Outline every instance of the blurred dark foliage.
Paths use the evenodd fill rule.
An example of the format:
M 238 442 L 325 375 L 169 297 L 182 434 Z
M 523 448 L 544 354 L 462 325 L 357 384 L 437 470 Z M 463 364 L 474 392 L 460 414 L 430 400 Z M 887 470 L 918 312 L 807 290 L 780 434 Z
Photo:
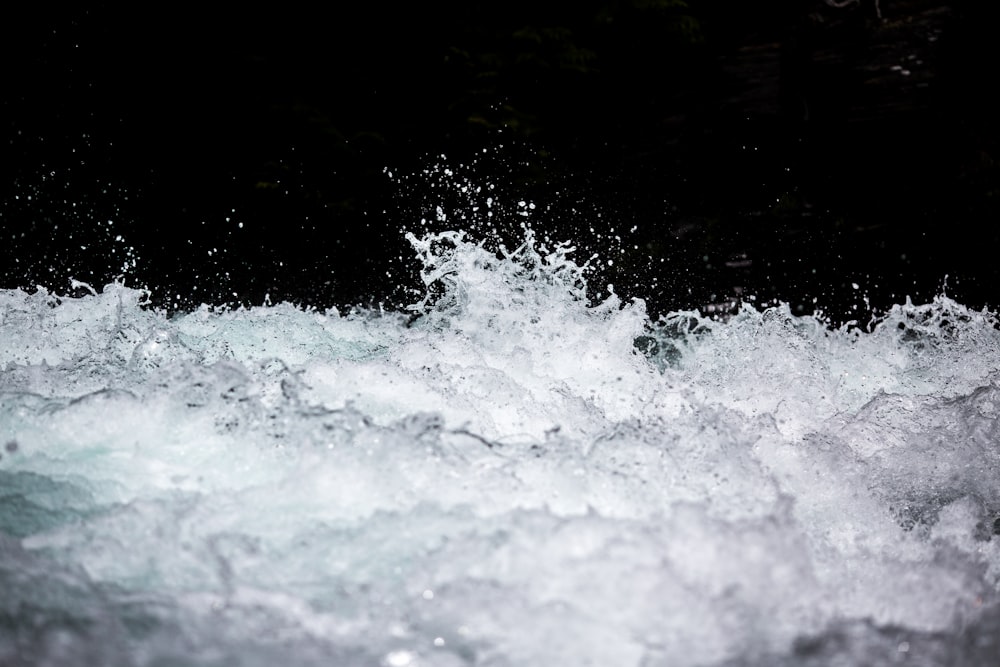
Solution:
M 0 196 L 0 285 L 67 289 L 69 276 L 99 285 L 116 277 L 153 288 L 155 303 L 168 307 L 289 300 L 318 306 L 407 302 L 414 272 L 400 228 L 413 229 L 437 196 L 414 185 L 406 190 L 384 173 L 417 174 L 441 154 L 461 165 L 490 150 L 478 163 L 481 177 L 501 184 L 504 196 L 539 203 L 533 225 L 578 243 L 581 255 L 614 252 L 615 264 L 595 276 L 595 290 L 612 281 L 620 295 L 646 297 L 653 311 L 697 306 L 724 312 L 743 298 L 789 300 L 800 313 L 820 306 L 839 322 L 905 299 L 929 300 L 947 275 L 949 293 L 974 306 L 997 303 L 998 137 L 994 86 L 998 51 L 990 31 L 996 17 L 991 3 L 880 0 L 834 7 L 821 0 L 744 3 L 731 0 L 642 0 L 557 2 L 448 2 L 392 6 L 360 2 L 320 10 L 293 4 L 220 13 L 173 5 L 155 12 L 146 6 L 74 8 L 54 17 L 44 6 L 15 9 L 0 29 L 6 74 L 0 117 L 6 140 Z

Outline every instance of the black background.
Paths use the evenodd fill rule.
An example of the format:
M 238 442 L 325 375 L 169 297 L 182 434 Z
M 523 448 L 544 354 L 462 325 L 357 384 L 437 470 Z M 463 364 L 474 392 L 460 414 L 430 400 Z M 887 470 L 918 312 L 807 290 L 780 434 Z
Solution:
M 228 13 L 181 6 L 25 8 L 10 13 L 3 24 L 2 177 L 0 184 L 0 286 L 68 290 L 70 277 L 100 285 L 115 278 L 152 289 L 155 303 L 168 308 L 290 300 L 318 307 L 407 303 L 417 283 L 402 229 L 417 229 L 438 203 L 461 205 L 421 170 L 443 163 L 476 182 L 495 184 L 498 202 L 534 201 L 534 228 L 579 243 L 581 259 L 596 251 L 616 262 L 593 275 L 595 291 L 612 281 L 618 294 L 647 298 L 652 312 L 724 303 L 753 295 L 760 301 L 786 299 L 797 313 L 820 307 L 838 323 L 904 300 L 927 301 L 942 290 L 970 306 L 996 305 L 998 228 L 997 47 L 993 3 L 866 0 L 837 9 L 820 0 L 751 3 L 717 0 L 635 0 L 618 2 L 445 2 L 429 4 L 239 7 Z

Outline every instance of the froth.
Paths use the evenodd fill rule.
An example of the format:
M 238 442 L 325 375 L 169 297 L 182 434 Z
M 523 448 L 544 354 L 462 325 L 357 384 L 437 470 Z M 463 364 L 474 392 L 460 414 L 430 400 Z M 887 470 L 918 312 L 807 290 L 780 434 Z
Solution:
M 584 271 L 566 246 L 543 247 L 530 233 L 515 250 L 495 252 L 457 232 L 412 236 L 427 293 L 406 314 L 314 312 L 283 305 L 219 312 L 207 308 L 171 318 L 144 307 L 142 293 L 116 285 L 77 299 L 3 291 L 0 440 L 17 445 L 0 452 L 0 509 L 1 659 L 70 664 L 82 654 L 104 664 L 189 663 L 451 665 L 597 664 L 604 665 L 891 664 L 903 654 L 916 664 L 974 664 L 998 631 L 1000 456 L 997 452 L 999 337 L 992 314 L 972 312 L 943 297 L 923 306 L 899 305 L 870 330 L 828 328 L 818 319 L 794 317 L 782 306 L 760 311 L 749 307 L 724 323 L 681 312 L 651 323 L 640 301 L 588 303 Z

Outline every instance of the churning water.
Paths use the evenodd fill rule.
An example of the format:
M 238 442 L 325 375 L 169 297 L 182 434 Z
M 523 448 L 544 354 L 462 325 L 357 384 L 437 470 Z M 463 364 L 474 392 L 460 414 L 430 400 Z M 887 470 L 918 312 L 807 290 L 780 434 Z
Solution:
M 583 273 L 567 250 L 527 238 L 518 250 L 497 254 L 458 232 L 412 237 L 429 295 L 407 315 L 374 311 L 316 312 L 286 304 L 225 312 L 205 308 L 170 318 L 143 305 L 145 293 L 117 285 L 78 299 L 7 289 L 0 297 L 0 664 L 381 666 L 1000 665 L 1000 334 L 995 317 L 941 297 L 928 305 L 897 305 L 870 332 L 832 328 L 784 308 L 745 309 L 724 323 L 681 312 L 651 323 L 641 302 L 587 304 Z

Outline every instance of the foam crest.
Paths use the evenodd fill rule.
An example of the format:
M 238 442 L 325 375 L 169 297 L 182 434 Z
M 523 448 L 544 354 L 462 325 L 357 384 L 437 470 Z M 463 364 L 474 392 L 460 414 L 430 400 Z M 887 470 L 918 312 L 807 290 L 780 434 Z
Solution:
M 784 307 L 743 310 L 725 322 L 683 311 L 650 323 L 641 302 L 587 302 L 586 266 L 572 260 L 572 246 L 541 243 L 529 232 L 515 249 L 495 251 L 457 231 L 411 237 L 427 293 L 407 313 L 314 311 L 286 305 L 219 311 L 207 307 L 171 317 L 145 306 L 144 293 L 115 284 L 77 298 L 0 291 L 0 590 L 0 662 L 121 664 L 458 665 L 726 665 L 897 664 L 977 664 L 993 655 L 1000 626 L 1000 459 L 998 441 L 1000 339 L 993 314 L 972 312 L 944 297 L 924 305 L 902 304 L 869 328 L 830 329 L 820 319 L 795 317 Z

